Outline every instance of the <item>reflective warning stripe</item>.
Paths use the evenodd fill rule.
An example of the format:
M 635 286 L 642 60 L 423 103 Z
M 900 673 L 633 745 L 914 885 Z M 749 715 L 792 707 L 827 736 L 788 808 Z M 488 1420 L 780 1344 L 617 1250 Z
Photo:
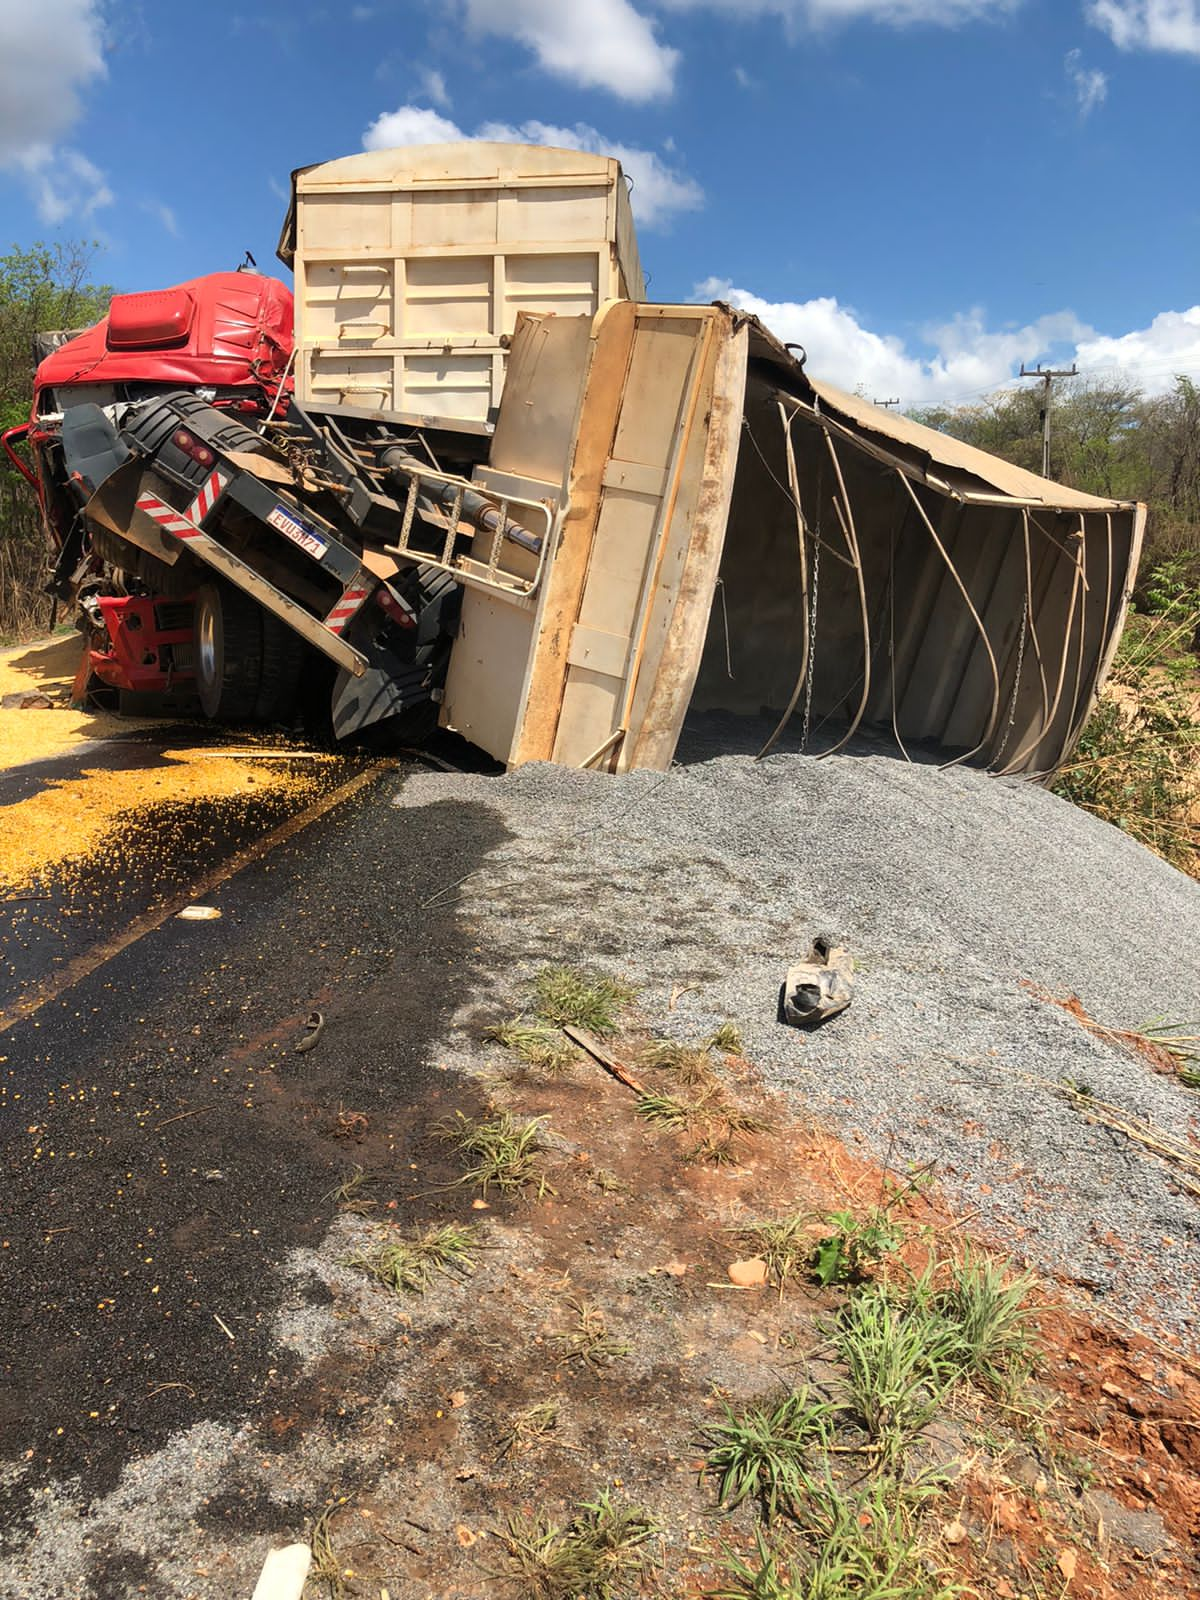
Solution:
M 177 511 L 149 492 L 143 492 L 137 496 L 136 506 L 162 526 L 164 530 L 184 539 L 193 539 L 202 535 L 200 530 L 188 516 Z
M 333 632 L 340 634 L 357 613 L 371 592 L 371 585 L 354 584 L 346 589 L 341 598 L 325 618 L 325 626 Z
M 200 490 L 192 504 L 188 508 L 186 515 L 195 523 L 201 523 L 210 512 L 226 486 L 228 478 L 218 469 L 213 471 L 209 478 Z
M 229 481 L 227 475 L 215 469 L 185 512 L 179 512 L 148 491 L 139 494 L 136 501 L 137 507 L 159 523 L 164 530 L 186 540 L 192 540 L 204 536 L 199 525 L 211 511 Z

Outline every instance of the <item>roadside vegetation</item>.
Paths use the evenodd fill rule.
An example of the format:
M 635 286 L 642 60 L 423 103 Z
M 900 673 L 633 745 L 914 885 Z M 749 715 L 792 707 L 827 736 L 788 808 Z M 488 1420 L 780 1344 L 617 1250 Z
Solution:
M 524 1600 L 612 1600 L 627 1593 L 654 1557 L 651 1542 L 658 1531 L 655 1519 L 643 1511 L 616 1503 L 606 1489 L 593 1502 L 585 1502 L 565 1525 L 545 1516 L 511 1515 L 495 1533 L 504 1550 L 504 1559 L 491 1574 Z
M 34 375 L 33 342 L 36 333 L 57 329 L 79 329 L 92 325 L 107 312 L 113 288 L 90 281 L 97 244 L 77 241 L 12 249 L 0 257 L 0 433 L 29 419 Z M 46 632 L 51 619 L 51 603 L 44 591 L 46 580 L 46 547 L 33 495 L 22 476 L 0 454 L 0 645 L 20 642 Z
M 1143 605 L 1162 605 L 1162 610 L 1132 613 L 1108 683 L 1069 763 L 1058 775 L 1055 791 L 1117 826 L 1181 869 L 1200 877 L 1200 659 L 1194 650 L 1200 628 L 1200 582 L 1183 579 L 1181 562 L 1172 561 L 1167 570 L 1181 575 L 1172 599 L 1165 599 L 1163 568 Z
M 825 1326 L 827 1347 L 840 1376 L 820 1393 L 802 1383 L 740 1410 L 726 1404 L 724 1419 L 706 1429 L 704 1472 L 713 1483 L 718 1509 L 729 1513 L 749 1501 L 758 1511 L 754 1555 L 726 1554 L 724 1583 L 713 1595 L 750 1600 L 850 1600 L 850 1596 L 931 1600 L 958 1592 L 939 1553 L 931 1509 L 950 1485 L 922 1455 L 923 1432 L 952 1409 L 958 1390 L 971 1386 L 991 1401 L 1011 1409 L 1019 1400 L 1037 1361 L 1038 1341 L 1029 1298 L 1033 1280 L 1011 1272 L 1003 1261 L 967 1249 L 957 1256 L 930 1256 L 919 1274 L 902 1265 L 853 1286 Z M 814 1277 L 821 1256 L 809 1257 Z
M 1168 393 L 1148 398 L 1134 386 L 1077 379 L 1054 390 L 1051 476 L 1074 487 L 1104 496 L 1144 500 L 1149 509 L 1146 540 L 1128 624 L 1109 682 L 1071 760 L 1055 782 L 1056 792 L 1118 827 L 1195 877 L 1200 871 L 1200 384 L 1181 375 Z M 914 414 L 918 420 L 1033 471 L 1041 470 L 1040 390 L 1003 391 L 971 407 L 929 409 Z

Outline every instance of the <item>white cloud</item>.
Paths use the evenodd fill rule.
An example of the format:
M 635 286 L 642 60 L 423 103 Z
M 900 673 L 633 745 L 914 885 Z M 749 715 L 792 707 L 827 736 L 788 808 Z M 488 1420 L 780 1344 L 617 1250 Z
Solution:
M 69 220 L 88 220 L 100 209 L 111 204 L 115 197 L 100 169 L 81 153 L 70 148 L 39 145 L 25 149 L 16 156 L 12 164 L 26 179 L 31 189 L 39 218 L 49 226 L 56 226 Z
M 645 102 L 671 95 L 681 52 L 661 41 L 653 10 L 681 12 L 703 10 L 722 12 L 739 22 L 754 17 L 778 17 L 791 31 L 799 27 L 819 28 L 864 21 L 900 27 L 919 24 L 953 26 L 1001 17 L 1019 8 L 1025 0 L 458 0 L 469 27 L 478 33 L 514 39 L 532 51 L 542 69 L 580 87 L 604 89 L 630 101 Z M 1152 4 L 1181 4 L 1187 0 L 1148 0 Z M 1089 0 L 1089 3 L 1113 4 L 1116 0 Z
M 170 206 L 160 201 L 146 200 L 141 203 L 141 209 L 156 218 L 167 233 L 172 237 L 177 238 L 181 235 L 176 214 Z
M 420 76 L 420 84 L 425 97 L 437 105 L 448 108 L 450 104 L 450 100 L 444 76 L 440 71 L 428 68 L 423 70 Z
M 1153 392 L 1170 388 L 1176 375 L 1181 373 L 1200 379 L 1200 304 L 1181 312 L 1169 311 L 1158 314 L 1146 328 L 1115 336 L 1096 334 L 1079 342 L 1076 358 L 1081 370 L 1101 376 L 1116 374 L 1127 376 Z
M 589 125 L 580 123 L 568 128 L 529 121 L 516 126 L 499 123 L 486 123 L 478 130 L 477 137 L 508 142 L 519 142 L 588 151 L 615 157 L 632 181 L 631 204 L 638 222 L 649 228 L 664 225 L 680 213 L 700 209 L 704 203 L 704 192 L 697 182 L 665 164 L 656 152 L 609 140 Z
M 1001 16 L 1016 9 L 1024 0 L 659 0 L 667 8 L 677 10 L 707 9 L 724 11 L 739 19 L 749 16 L 775 15 L 789 24 L 818 28 L 861 21 L 876 22 L 898 27 L 922 24 L 954 26 Z
M 1125 50 L 1141 49 L 1200 56 L 1200 0 L 1088 0 L 1084 13 L 1090 22 L 1107 33 L 1118 48 Z
M 926 330 L 925 343 L 933 347 L 930 355 L 915 354 L 895 335 L 880 334 L 864 326 L 854 311 L 828 296 L 802 302 L 769 302 L 722 279 L 710 278 L 695 288 L 698 300 L 721 299 L 758 316 L 781 340 L 803 344 L 811 373 L 843 387 L 873 395 L 899 396 L 904 406 L 956 401 L 1001 385 L 1021 359 L 1030 360 L 1066 339 L 1074 340 L 1090 332 L 1068 312 L 1042 319 L 1026 328 L 988 332 L 979 310 L 958 316 L 943 326 Z
M 515 39 L 534 52 L 542 69 L 581 87 L 601 88 L 629 101 L 644 102 L 668 96 L 672 92 L 679 52 L 658 42 L 654 23 L 626 0 L 463 0 L 467 22 L 476 32 Z
M 1115 337 L 1100 334 L 1068 311 L 1048 314 L 1023 327 L 989 330 L 978 309 L 922 331 L 923 350 L 914 350 L 903 339 L 867 328 L 852 309 L 827 296 L 804 302 L 771 302 L 715 277 L 696 286 L 697 300 L 721 299 L 758 316 L 779 339 L 804 345 L 811 374 L 869 398 L 899 396 L 904 407 L 967 403 L 1012 381 L 1020 364 L 1053 357 L 1057 366 L 1075 362 L 1083 374 L 1100 379 L 1120 377 L 1155 393 L 1170 388 L 1177 372 L 1200 376 L 1200 307 L 1157 315 L 1149 327 Z
M 657 153 L 611 140 L 582 122 L 566 128 L 532 120 L 518 125 L 486 122 L 469 135 L 440 113 L 424 107 L 405 105 L 393 112 L 381 114 L 367 129 L 363 138 L 364 149 L 372 150 L 412 144 L 449 142 L 467 138 L 542 145 L 588 151 L 616 157 L 632 181 L 631 203 L 638 222 L 648 228 L 663 226 L 680 213 L 701 208 L 705 199 L 699 183 L 667 165 Z
M 1081 50 L 1072 48 L 1064 58 L 1064 68 L 1069 82 L 1074 92 L 1081 120 L 1086 118 L 1106 100 L 1108 87 L 1108 77 L 1103 71 L 1083 67 Z
M 5 0 L 0 6 L 0 166 L 15 163 L 31 150 L 48 145 L 70 129 L 80 113 L 80 92 L 106 72 L 102 52 L 102 24 L 98 0 Z
M 431 109 L 407 104 L 390 113 L 383 113 L 370 124 L 363 136 L 363 147 L 367 150 L 385 149 L 409 145 L 456 142 L 466 137 L 456 124 Z
M 104 75 L 101 0 L 41 0 L 37 3 L 0 0 L 0 168 L 18 174 L 28 183 L 40 220 L 53 227 L 72 218 L 86 220 L 114 198 L 102 172 L 86 157 L 70 147 L 55 148 L 55 143 L 80 117 L 82 91 Z

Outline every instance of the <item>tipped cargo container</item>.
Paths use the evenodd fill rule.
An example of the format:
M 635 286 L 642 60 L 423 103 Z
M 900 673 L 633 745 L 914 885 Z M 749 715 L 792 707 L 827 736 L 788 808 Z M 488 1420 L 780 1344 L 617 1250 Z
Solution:
M 1056 485 L 820 382 L 759 322 L 728 307 L 645 303 L 625 185 L 617 162 L 572 151 L 468 143 L 360 155 L 298 172 L 280 252 L 296 264 L 298 344 L 288 342 L 286 289 L 252 274 L 218 274 L 149 296 L 118 297 L 106 322 L 42 361 L 32 420 L 5 438 L 29 437 L 55 562 L 54 592 L 78 603 L 89 647 L 78 696 L 189 693 L 217 720 L 327 719 L 335 736 L 413 744 L 441 724 L 509 766 L 537 760 L 616 771 L 669 766 L 688 716 L 764 754 L 788 731 L 801 749 L 830 754 L 859 734 L 909 755 L 1044 777 L 1069 757 L 1114 656 L 1136 571 L 1146 508 Z
M 535 760 L 617 771 L 670 766 L 685 717 L 713 713 L 765 753 L 787 730 L 814 754 L 832 753 L 860 733 L 898 752 L 1010 773 L 1050 774 L 1071 752 L 1109 669 L 1126 616 L 1144 530 L 1145 506 L 1075 492 L 816 380 L 758 320 L 723 306 L 625 304 L 608 305 L 590 324 L 550 317 L 523 318 L 514 341 L 510 377 L 487 465 L 476 476 L 555 506 L 554 530 L 533 594 L 472 582 L 470 557 L 458 558 L 466 591 L 448 672 L 441 719 L 509 766 Z
M 626 180 L 616 159 L 547 147 L 464 141 L 460 143 L 372 151 L 301 169 L 293 175 L 293 198 L 278 253 L 295 271 L 297 395 L 303 403 L 482 421 L 494 415 L 503 387 L 509 340 L 521 311 L 591 316 L 605 299 L 645 297 Z

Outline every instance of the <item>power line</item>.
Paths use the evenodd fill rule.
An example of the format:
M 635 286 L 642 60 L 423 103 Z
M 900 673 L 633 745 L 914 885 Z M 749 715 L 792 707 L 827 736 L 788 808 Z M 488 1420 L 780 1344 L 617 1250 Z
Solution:
M 1066 378 L 1078 376 L 1078 369 L 1074 362 L 1071 369 L 1043 369 L 1040 363 L 1035 369 L 1027 370 L 1023 361 L 1018 377 L 1022 378 L 1031 377 L 1038 378 L 1043 382 L 1044 388 L 1041 416 L 1043 439 L 1042 466 L 1042 476 L 1047 479 L 1050 475 L 1050 406 L 1052 382 L 1057 378 Z

